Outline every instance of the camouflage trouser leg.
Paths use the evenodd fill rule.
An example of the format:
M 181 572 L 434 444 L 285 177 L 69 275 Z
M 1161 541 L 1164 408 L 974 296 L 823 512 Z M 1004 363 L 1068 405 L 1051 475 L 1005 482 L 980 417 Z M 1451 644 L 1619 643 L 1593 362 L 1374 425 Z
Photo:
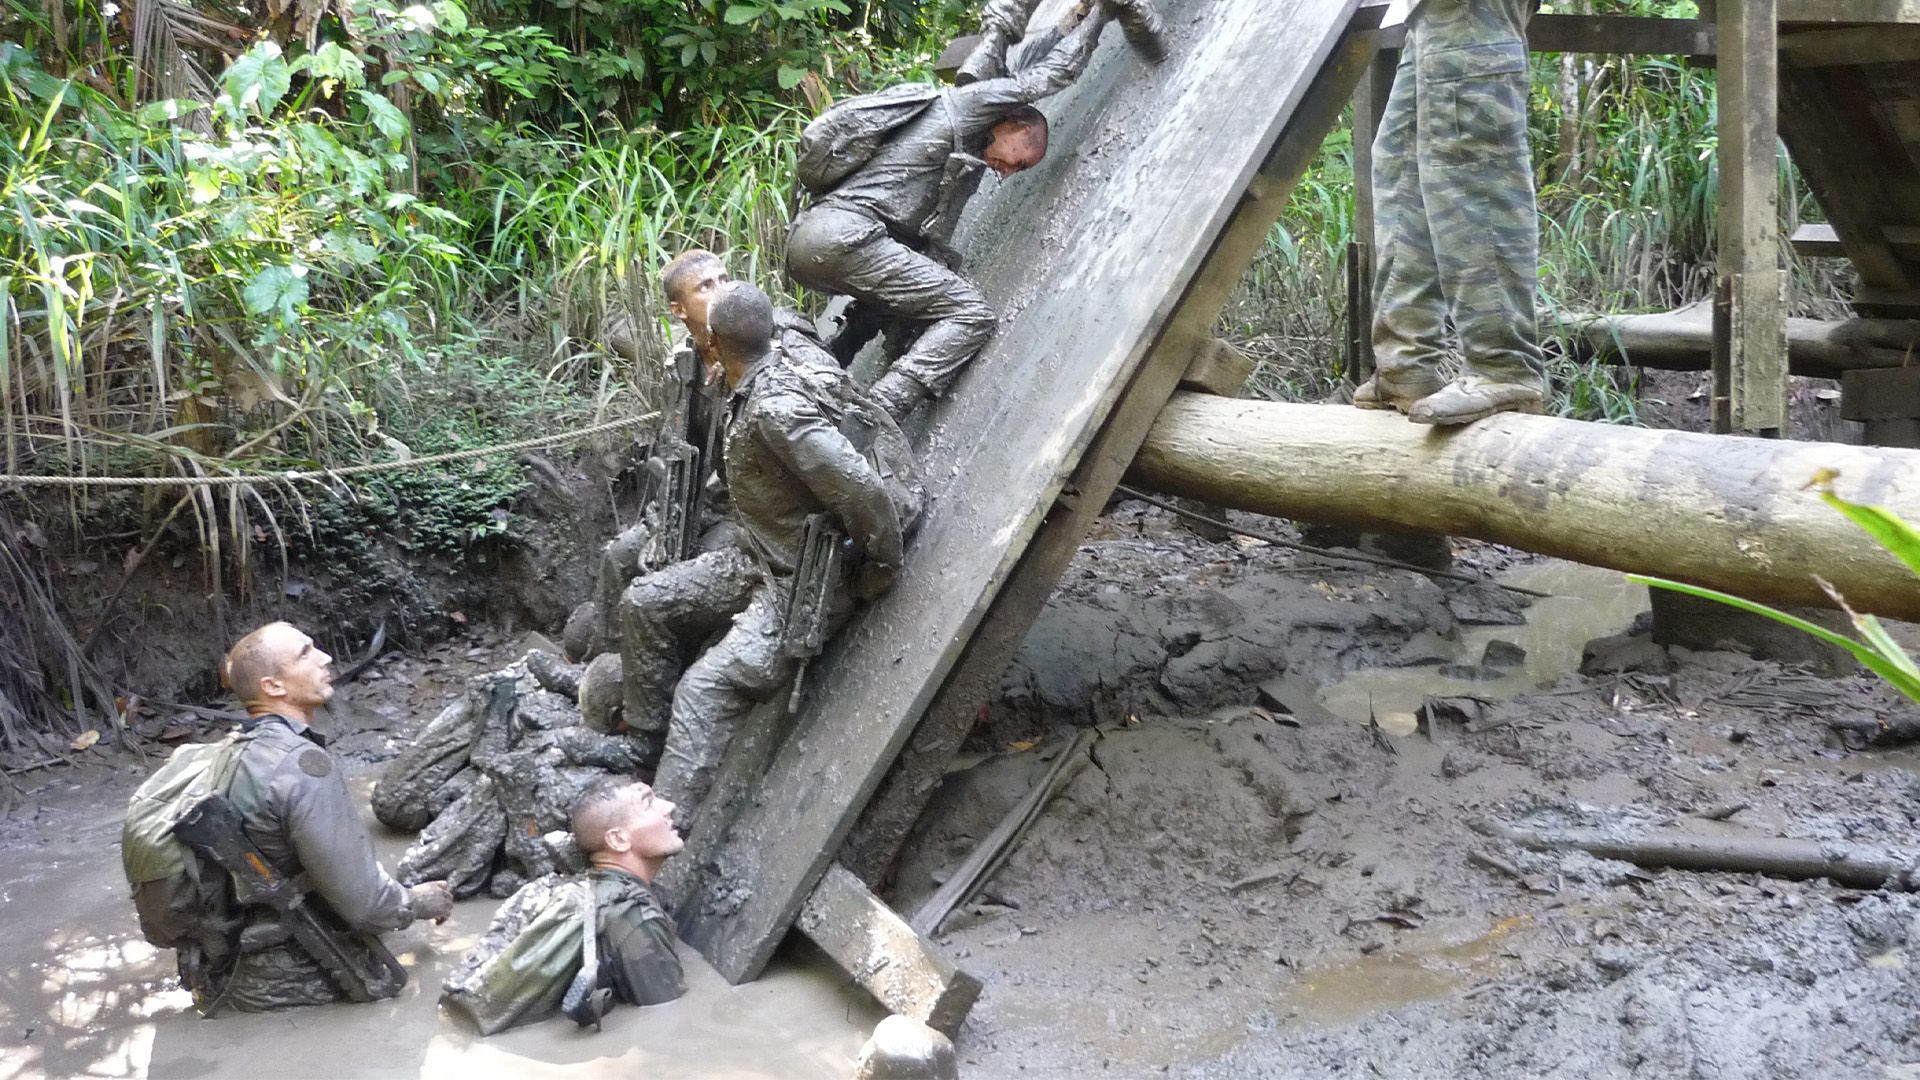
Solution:
M 1451 317 L 1469 371 L 1503 381 L 1538 381 L 1542 368 L 1534 305 L 1538 271 L 1538 227 L 1527 136 L 1528 76 L 1524 0 L 1427 0 L 1418 8 L 1373 149 L 1377 200 L 1373 339 L 1379 373 L 1385 382 L 1411 382 L 1446 356 L 1446 320 Z
M 827 204 L 806 210 L 795 221 L 789 236 L 788 269 L 793 278 L 808 287 L 850 296 L 894 319 L 925 324 L 924 329 L 906 352 L 888 370 L 910 376 L 935 397 L 943 393 L 992 336 L 998 319 L 974 284 L 937 261 L 892 238 L 881 221 Z
M 797 661 L 781 653 L 780 644 L 790 595 L 791 581 L 783 578 L 764 582 L 727 634 L 688 669 L 675 694 L 667 744 L 655 781 L 655 792 L 680 806 L 683 821 L 690 821 L 708 791 L 737 726 L 756 706 L 788 688 L 797 670 Z M 828 619 L 829 637 L 844 625 L 852 610 L 852 602 L 841 589 Z
M 303 950 L 290 943 L 244 954 L 238 960 L 225 994 L 225 1004 L 240 1012 L 260 1012 L 346 1000 L 345 996 L 325 970 Z
M 687 655 L 709 637 L 727 626 L 729 618 L 746 608 L 761 575 L 751 559 L 735 545 L 719 551 L 708 552 L 640 578 L 627 587 L 621 598 L 623 704 L 625 721 L 629 728 L 656 741 L 666 730 L 675 688 Z

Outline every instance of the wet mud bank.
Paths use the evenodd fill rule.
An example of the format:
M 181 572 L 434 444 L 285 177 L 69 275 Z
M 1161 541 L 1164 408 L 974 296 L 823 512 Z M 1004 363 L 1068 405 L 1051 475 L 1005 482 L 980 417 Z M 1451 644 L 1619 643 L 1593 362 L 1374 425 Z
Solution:
M 1086 547 L 1023 652 L 965 767 L 948 777 L 899 872 L 896 903 L 909 912 L 1026 791 L 1074 725 L 1100 727 L 1090 758 L 981 893 L 947 920 L 940 938 L 987 987 L 958 1045 L 972 1075 L 1267 1077 L 1370 1076 L 1903 1076 L 1920 1055 L 1912 950 L 1920 945 L 1920 901 L 1911 895 L 1747 875 L 1651 870 L 1585 855 L 1527 852 L 1474 831 L 1483 817 L 1540 828 L 1677 829 L 1709 836 L 1788 836 L 1911 850 L 1920 760 L 1913 750 L 1849 750 L 1827 725 L 1832 717 L 1897 717 L 1907 708 L 1867 676 L 1824 679 L 1731 653 L 1663 649 L 1631 635 L 1581 662 L 1586 641 L 1632 630 L 1646 599 L 1608 573 L 1465 548 L 1460 563 L 1556 595 L 1530 604 L 1497 590 L 1324 562 L 1252 543 L 1204 541 L 1138 505 L 1121 508 Z M 1412 715 L 1428 697 L 1446 699 L 1424 726 Z

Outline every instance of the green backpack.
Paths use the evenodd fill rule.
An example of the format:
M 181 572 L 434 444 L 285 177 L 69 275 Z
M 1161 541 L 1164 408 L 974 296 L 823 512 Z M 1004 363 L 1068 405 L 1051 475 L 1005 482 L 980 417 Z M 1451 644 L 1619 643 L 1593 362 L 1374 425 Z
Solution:
M 251 734 L 237 731 L 219 742 L 179 747 L 130 797 L 122 835 L 123 869 L 131 886 L 142 933 L 150 943 L 163 948 L 182 949 L 198 945 L 216 962 L 230 953 L 239 925 L 228 874 L 205 862 L 172 834 L 173 827 L 188 810 L 210 794 L 226 794 Z
M 445 979 L 441 1001 L 450 1011 L 467 1017 L 483 1036 L 544 1019 L 562 1010 L 564 1001 L 568 1012 L 583 1023 L 597 1023 L 598 1013 L 585 1020 L 577 1013 L 598 980 L 596 903 L 592 881 L 583 875 L 548 874 L 523 886 L 500 907 L 483 938 Z

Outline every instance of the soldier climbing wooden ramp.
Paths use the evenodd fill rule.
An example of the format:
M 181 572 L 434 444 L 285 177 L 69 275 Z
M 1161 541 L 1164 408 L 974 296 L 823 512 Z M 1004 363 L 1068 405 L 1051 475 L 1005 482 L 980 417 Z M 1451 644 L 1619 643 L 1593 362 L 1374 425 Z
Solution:
M 806 697 L 766 771 L 732 821 L 703 820 L 694 839 L 705 856 L 679 888 L 681 933 L 733 982 L 756 976 L 834 859 L 858 816 L 949 677 L 993 678 L 1170 393 L 1372 54 L 1372 43 L 1359 41 L 1380 11 L 1355 0 L 1166 0 L 1171 55 L 1151 67 L 1112 32 L 1080 83 L 1044 104 L 1053 126 L 1049 159 L 977 198 L 959 239 L 972 275 L 1003 317 L 994 340 L 934 412 L 918 444 L 933 499 L 896 589 L 860 617 L 812 668 Z M 1040 10 L 1035 26 L 1059 18 L 1064 2 Z

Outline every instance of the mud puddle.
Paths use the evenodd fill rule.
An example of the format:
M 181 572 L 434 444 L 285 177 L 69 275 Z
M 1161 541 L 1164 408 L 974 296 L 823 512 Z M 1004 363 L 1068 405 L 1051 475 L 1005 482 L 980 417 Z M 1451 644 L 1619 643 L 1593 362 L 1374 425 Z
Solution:
M 1649 605 L 1647 587 L 1627 581 L 1618 571 L 1557 560 L 1543 560 L 1501 576 L 1502 583 L 1553 594 L 1533 602 L 1522 625 L 1462 626 L 1455 641 L 1431 638 L 1436 664 L 1362 669 L 1321 687 L 1315 697 L 1328 712 L 1364 724 L 1372 715 L 1389 734 L 1404 736 L 1416 731 L 1416 712 L 1428 697 L 1468 696 L 1501 702 L 1548 685 L 1579 668 L 1586 642 L 1623 631 Z M 1515 644 L 1526 652 L 1523 661 L 1504 669 L 1480 663 L 1490 642 Z

